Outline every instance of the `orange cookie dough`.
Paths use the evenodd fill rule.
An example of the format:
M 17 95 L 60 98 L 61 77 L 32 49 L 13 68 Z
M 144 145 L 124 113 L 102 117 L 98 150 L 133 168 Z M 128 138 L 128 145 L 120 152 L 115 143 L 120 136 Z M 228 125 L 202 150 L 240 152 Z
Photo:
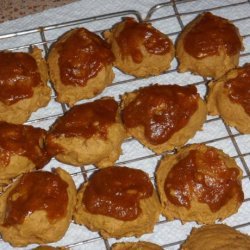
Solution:
M 153 75 L 158 75 L 168 69 L 174 56 L 174 47 L 172 41 L 167 36 L 156 29 L 149 23 L 138 23 L 134 18 L 125 18 L 125 20 L 115 25 L 112 30 L 104 32 L 104 36 L 110 45 L 115 56 L 115 66 L 124 72 L 138 77 L 145 77 Z
M 104 169 L 99 170 L 92 175 L 89 181 L 82 186 L 77 195 L 77 202 L 74 217 L 76 223 L 84 225 L 93 231 L 97 231 L 105 238 L 113 237 L 118 238 L 126 236 L 134 236 L 138 237 L 143 234 L 152 232 L 155 224 L 158 220 L 159 215 L 161 211 L 159 199 L 147 174 L 140 170 L 124 167 L 109 167 Z
M 46 62 L 42 57 L 41 50 L 36 47 L 33 47 L 31 53 L 3 51 L 0 51 L 0 85 L 1 89 L 0 94 L 0 121 L 5 121 L 10 123 L 19 124 L 26 122 L 32 113 L 42 107 L 46 106 L 50 100 L 51 89 L 47 85 L 48 75 Z
M 122 101 L 122 119 L 129 134 L 139 140 L 144 145 L 159 154 L 167 150 L 171 150 L 177 147 L 184 145 L 188 140 L 194 136 L 197 130 L 201 129 L 206 117 L 207 112 L 205 103 L 198 94 L 195 86 L 162 85 L 152 85 L 140 89 L 134 92 L 125 94 Z
M 156 174 L 158 189 L 163 209 L 163 215 L 171 220 L 175 219 L 179 219 L 183 222 L 191 221 L 195 221 L 199 223 L 211 224 L 218 220 L 222 220 L 237 212 L 243 200 L 244 196 L 241 185 L 242 171 L 236 164 L 234 160 L 220 150 L 203 144 L 193 144 L 182 149 L 176 154 L 167 156 L 162 160 Z
M 28 172 L 35 168 L 37 169 L 41 168 L 49 162 L 50 157 L 45 147 L 45 139 L 47 132 L 40 128 L 35 128 L 31 126 L 25 125 L 20 125 L 12 124 L 4 122 L 0 122 L 0 184 L 7 184 L 9 180 L 23 173 Z
M 112 165 L 119 157 L 121 153 L 121 145 L 126 136 L 125 130 L 120 120 L 117 102 L 112 98 L 107 97 L 97 100 L 96 101 L 75 106 L 57 120 L 50 130 L 46 141 L 48 150 L 51 155 L 55 155 L 56 159 L 62 162 L 73 165 L 78 166 L 85 164 L 93 164 L 100 168 Z
M 250 236 L 243 234 L 232 228 L 226 225 L 220 224 L 216 225 L 207 225 L 197 229 L 192 230 L 191 234 L 183 245 L 182 244 L 181 250 L 199 250 L 203 249 L 208 250 L 236 250 L 234 249 L 241 250 L 250 250 Z
M 83 28 L 77 28 L 68 32 L 58 39 L 57 43 L 54 43 L 49 53 L 48 62 L 50 73 L 50 77 L 57 93 L 57 101 L 68 104 L 69 106 L 73 106 L 78 100 L 91 98 L 103 91 L 103 89 L 113 81 L 114 75 L 112 68 L 114 57 L 107 43 L 95 34 Z
M 45 244 L 51 242 L 57 241 L 63 237 L 70 224 L 75 203 L 76 197 L 76 187 L 70 175 L 65 171 L 57 167 L 54 172 L 37 171 L 28 173 L 26 173 L 15 181 L 0 197 L 0 231 L 2 238 L 13 246 L 25 246 L 32 243 Z
M 207 99 L 207 103 L 208 111 L 210 115 L 220 115 L 227 124 L 231 126 L 236 127 L 241 133 L 250 134 L 250 64 L 246 64 L 245 66 L 229 71 L 226 75 L 215 81 L 211 81 L 209 84 L 209 94 Z
M 164 249 L 155 244 L 148 242 L 142 241 L 138 241 L 140 242 L 132 242 L 116 243 L 113 245 L 112 246 L 111 250 L 162 250 Z
M 237 28 L 228 20 L 214 15 L 209 12 L 204 12 L 186 26 L 177 41 L 176 48 L 176 55 L 179 61 L 178 71 L 181 72 L 191 71 L 192 73 L 207 77 L 218 78 L 223 75 L 229 70 L 237 66 L 239 61 L 239 56 L 240 52 L 243 48 L 242 39 Z

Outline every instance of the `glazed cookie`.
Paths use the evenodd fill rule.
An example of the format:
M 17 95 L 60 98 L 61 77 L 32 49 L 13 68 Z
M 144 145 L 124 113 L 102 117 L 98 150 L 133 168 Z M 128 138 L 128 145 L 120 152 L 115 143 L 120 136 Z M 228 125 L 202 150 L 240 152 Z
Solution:
M 4 122 L 0 122 L 0 185 L 5 183 L 8 184 L 9 180 L 23 173 L 31 171 L 33 169 L 40 169 L 49 162 L 50 156 L 45 148 L 45 139 L 47 132 L 40 128 L 35 128 L 31 126 L 25 125 L 19 125 L 11 124 Z
M 209 114 L 212 115 L 221 115 L 224 121 L 229 125 L 237 128 L 241 133 L 250 134 L 250 70 L 250 64 L 246 64 L 245 66 L 229 71 L 226 75 L 219 79 L 215 81 L 209 82 L 209 92 L 207 105 Z
M 163 209 L 163 215 L 171 220 L 175 219 L 179 219 L 183 222 L 191 221 L 195 221 L 199 223 L 211 224 L 218 220 L 222 220 L 237 212 L 242 202 L 244 197 L 241 185 L 242 172 L 233 159 L 218 149 L 201 144 L 195 144 L 182 149 L 176 154 L 166 156 L 161 162 L 156 174 L 158 188 Z
M 104 36 L 109 44 L 111 44 L 112 51 L 115 56 L 115 66 L 124 72 L 138 77 L 146 77 L 152 75 L 158 75 L 168 69 L 174 56 L 174 47 L 172 41 L 167 36 L 156 29 L 149 23 L 144 22 L 139 24 L 134 18 L 125 18 L 123 22 L 116 24 L 112 30 L 104 32 Z
M 184 145 L 188 140 L 194 136 L 197 130 L 201 129 L 206 117 L 206 106 L 204 102 L 200 97 L 195 86 L 162 85 L 153 85 L 139 89 L 135 92 L 124 94 L 122 102 L 122 119 L 129 134 L 139 140 L 143 144 L 158 154 L 164 151 L 173 149 Z
M 119 157 L 121 153 L 121 144 L 126 136 L 125 131 L 121 122 L 118 110 L 118 103 L 112 98 L 103 98 L 96 101 L 75 106 L 58 119 L 52 127 L 48 134 L 46 142 L 48 150 L 51 155 L 55 155 L 56 159 L 62 162 L 76 166 L 80 166 L 84 164 L 93 164 L 100 168 L 112 165 Z
M 207 77 L 218 78 L 223 75 L 229 70 L 237 66 L 239 61 L 239 56 L 240 52 L 243 48 L 242 39 L 237 28 L 228 20 L 214 15 L 209 12 L 206 12 L 201 14 L 194 20 L 186 26 L 177 41 L 176 48 L 176 55 L 179 61 L 178 71 L 181 72 L 191 71 L 192 73 Z
M 243 250 L 250 250 L 250 236 L 243 234 L 232 228 L 226 225 L 220 224 L 215 225 L 207 225 L 197 229 L 192 230 L 191 234 L 181 248 L 183 250 L 201 250 L 199 249 L 213 250 L 217 249 L 224 250 L 236 250 L 234 249 Z
M 45 246 L 40 246 L 36 248 L 33 249 L 36 250 L 66 250 L 66 248 L 60 247 Z M 68 250 L 70 249 L 68 248 L 67 248 Z
M 76 187 L 70 175 L 65 171 L 59 168 L 52 172 L 38 171 L 26 173 L 15 181 L 0 197 L 0 231 L 2 238 L 13 246 L 25 246 L 32 243 L 45 244 L 51 242 L 57 241 L 63 237 L 70 224 L 75 203 L 76 197 Z
M 74 217 L 76 223 L 84 225 L 93 231 L 97 231 L 105 238 L 113 237 L 118 238 L 126 236 L 139 236 L 146 233 L 152 232 L 154 226 L 158 219 L 161 210 L 159 200 L 151 182 L 147 174 L 140 170 L 124 167 L 109 167 L 104 169 L 99 170 L 93 174 L 89 181 L 82 186 L 77 195 L 77 202 Z
M 41 50 L 34 46 L 31 53 L 4 51 L 0 52 L 0 84 L 1 88 L 0 95 L 0 121 L 5 121 L 10 123 L 19 124 L 26 122 L 32 113 L 42 107 L 46 106 L 50 100 L 50 89 L 47 85 L 48 75 L 46 63 L 42 57 Z
M 107 43 L 95 34 L 83 28 L 77 28 L 68 32 L 59 38 L 57 42 L 53 44 L 48 57 L 48 62 L 50 73 L 50 77 L 53 83 L 57 93 L 57 101 L 68 104 L 69 106 L 73 106 L 78 100 L 91 98 L 102 92 L 105 87 L 111 83 L 114 77 L 114 74 L 112 70 L 112 65 L 114 57 Z
M 162 250 L 164 249 L 155 244 L 149 242 L 141 241 L 139 242 L 132 242 L 116 243 L 113 245 L 112 246 L 111 250 Z

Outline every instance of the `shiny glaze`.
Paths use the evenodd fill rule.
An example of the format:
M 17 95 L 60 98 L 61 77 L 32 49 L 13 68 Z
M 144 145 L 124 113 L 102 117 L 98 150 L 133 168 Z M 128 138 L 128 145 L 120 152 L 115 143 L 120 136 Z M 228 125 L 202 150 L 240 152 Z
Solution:
M 62 136 L 69 137 L 82 137 L 87 139 L 95 135 L 105 139 L 107 138 L 107 130 L 109 126 L 116 122 L 116 117 L 118 108 L 118 104 L 114 99 L 110 98 L 106 98 L 104 99 L 100 99 L 93 102 L 83 104 L 75 106 L 65 113 L 64 116 L 60 117 L 53 126 L 47 138 L 48 151 L 53 155 L 63 151 L 63 149 L 53 142 L 53 137 L 58 137 Z
M 235 194 L 240 203 L 243 201 L 243 194 L 240 183 L 238 179 L 240 173 L 237 168 L 228 168 L 225 164 L 222 158 L 215 149 L 209 148 L 204 151 L 198 150 L 191 150 L 186 157 L 179 160 L 171 169 L 166 178 L 164 186 L 165 193 L 169 201 L 177 206 L 183 206 L 189 209 L 191 205 L 191 201 L 195 199 L 202 203 L 206 203 L 212 212 L 216 212 L 230 200 Z
M 140 215 L 141 211 L 139 204 L 140 200 L 152 196 L 153 191 L 153 187 L 147 174 L 140 170 L 132 169 L 125 167 L 107 167 L 109 168 L 102 169 L 94 173 L 89 182 L 85 190 L 82 202 L 88 211 L 94 214 L 99 214 L 112 217 L 120 220 L 127 221 L 136 219 Z
M 3 104 L 9 105 L 13 104 L 23 99 L 32 97 L 33 93 L 33 87 L 38 86 L 41 82 L 41 80 L 37 65 L 35 60 L 32 56 L 27 53 L 19 52 L 0 52 L 0 89 L 1 87 L 0 96 L 0 102 L 5 103 Z
M 244 109 L 246 113 L 250 116 L 250 64 L 247 64 L 247 65 L 240 69 L 238 74 L 237 77 L 230 80 L 225 83 L 225 88 L 229 89 L 229 97 L 231 101 L 240 104 Z
M 39 210 L 46 211 L 47 217 L 50 222 L 60 219 L 65 216 L 67 211 L 68 199 L 67 189 L 68 185 L 58 174 L 54 173 L 37 171 L 24 174 L 18 182 L 17 186 L 12 189 L 8 196 L 7 200 L 5 217 L 4 222 L 4 226 L 10 226 L 18 224 L 22 224 L 26 217 Z
M 10 124 L 5 122 L 0 122 L 0 166 L 4 167 L 8 165 L 12 155 L 17 155 L 24 156 L 28 158 L 35 164 L 37 169 L 42 168 L 51 158 L 44 146 L 44 142 L 46 135 L 46 131 L 40 128 L 35 128 L 31 126 Z
M 217 16 L 215 16 L 208 12 L 205 12 L 201 18 L 191 29 L 184 37 L 184 48 L 187 53 L 194 57 L 199 59 L 204 58 L 208 56 L 219 55 L 219 49 L 223 47 L 228 55 L 234 55 L 240 51 L 242 47 L 241 42 L 236 27 L 225 19 Z
M 193 86 L 187 86 L 183 87 L 176 85 L 151 85 L 153 86 L 146 87 L 139 90 L 134 100 L 127 105 L 124 109 L 122 115 L 126 128 L 133 128 L 139 126 L 143 126 L 145 136 L 150 143 L 157 145 L 165 142 L 177 131 L 184 127 L 198 107 L 198 96 L 196 88 Z
M 60 76 L 61 80 L 64 85 L 85 86 L 88 80 L 95 77 L 101 70 L 106 65 L 110 64 L 114 61 L 114 57 L 110 49 L 108 44 L 97 35 L 83 28 L 75 29 L 72 34 L 63 42 L 57 45 L 59 56 L 59 60 L 58 60 L 60 71 Z
M 116 38 L 116 40 L 121 50 L 121 53 L 123 57 L 127 56 L 131 56 L 135 63 L 141 63 L 143 59 L 143 55 L 141 51 L 141 46 L 143 45 L 147 51 L 152 54 L 159 55 L 163 55 L 170 51 L 171 42 L 167 36 L 157 30 L 147 23 L 140 23 L 136 22 L 133 18 L 126 18 L 124 22 L 124 26 L 122 30 Z

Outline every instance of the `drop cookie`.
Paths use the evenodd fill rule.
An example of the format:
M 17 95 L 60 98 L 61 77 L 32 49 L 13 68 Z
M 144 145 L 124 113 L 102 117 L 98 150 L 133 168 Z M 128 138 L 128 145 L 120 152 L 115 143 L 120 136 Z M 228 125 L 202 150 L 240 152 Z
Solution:
M 48 56 L 48 62 L 50 74 L 50 77 L 57 93 L 57 101 L 68 104 L 69 106 L 73 106 L 79 100 L 91 98 L 103 91 L 105 87 L 113 82 L 114 74 L 112 68 L 114 57 L 107 43 L 97 35 L 84 28 L 77 28 L 66 33 L 62 36 L 53 44 Z
M 250 134 L 250 64 L 247 64 L 242 67 L 237 68 L 230 71 L 224 76 L 217 80 L 209 82 L 209 92 L 207 100 L 208 113 L 211 115 L 220 115 L 227 124 L 234 127 L 242 133 L 245 134 Z
M 13 246 L 24 246 L 35 243 L 44 244 L 57 241 L 63 237 L 69 226 L 75 204 L 76 194 L 76 187 L 70 175 L 65 171 L 59 168 L 52 172 L 42 171 L 37 171 L 26 173 L 15 181 L 0 197 L 0 231 L 2 238 Z
M 191 71 L 192 73 L 207 77 L 218 78 L 223 75 L 229 70 L 238 66 L 240 50 L 243 50 L 242 38 L 240 35 L 237 27 L 227 19 L 214 15 L 208 11 L 201 14 L 185 27 L 178 39 L 176 46 L 176 55 L 179 62 L 178 70 L 181 72 Z
M 226 225 L 222 224 L 217 224 L 215 225 L 207 225 L 197 229 L 193 229 L 190 235 L 183 245 L 182 244 L 181 250 L 198 250 L 202 249 L 211 250 L 219 249 L 224 250 L 233 250 L 237 249 L 244 250 L 250 250 L 250 236 L 242 233 Z
M 131 242 L 117 243 L 113 244 L 111 250 L 164 250 L 160 246 L 152 243 L 143 241 L 138 241 L 140 242 Z
M 82 186 L 78 192 L 77 201 L 74 217 L 76 223 L 84 225 L 93 231 L 97 231 L 105 238 L 113 237 L 115 238 L 119 238 L 127 236 L 139 236 L 146 233 L 152 232 L 155 224 L 158 220 L 161 208 L 159 202 L 158 197 L 147 174 L 140 170 L 124 167 L 107 167 L 109 168 L 100 169 L 92 175 L 89 181 Z
M 47 133 L 44 129 L 38 128 L 33 127 L 28 125 L 12 124 L 4 122 L 0 122 L 0 185 L 9 183 L 10 179 L 14 178 L 23 173 L 28 172 L 34 169 L 39 169 L 43 167 L 48 163 L 51 158 L 47 151 L 45 147 L 45 140 Z
M 103 98 L 92 102 L 79 105 L 73 107 L 55 122 L 48 134 L 46 141 L 47 148 L 51 155 L 54 155 L 56 159 L 62 162 L 76 166 L 92 164 L 100 168 L 112 165 L 119 157 L 121 153 L 121 145 L 126 136 L 125 130 L 121 122 L 118 107 L 118 103 L 112 98 Z
M 159 167 L 156 173 L 158 189 L 163 210 L 162 214 L 171 220 L 175 219 L 179 219 L 183 222 L 191 221 L 195 221 L 199 223 L 210 224 L 215 223 L 216 220 L 222 220 L 237 212 L 244 198 L 241 184 L 242 172 L 233 159 L 220 150 L 203 144 L 193 144 L 182 149 L 176 154 L 167 156 L 161 160 Z
M 114 65 L 125 73 L 133 75 L 137 77 L 147 77 L 153 75 L 158 75 L 165 71 L 169 68 L 174 56 L 174 47 L 172 42 L 167 36 L 156 29 L 149 23 L 144 22 L 138 23 L 134 18 L 125 18 L 124 21 L 117 24 L 109 31 L 104 32 L 104 36 L 109 44 L 111 45 L 111 49 L 115 56 L 115 60 Z
M 21 124 L 27 121 L 32 113 L 40 108 L 45 106 L 49 103 L 51 91 L 49 87 L 47 86 L 48 76 L 47 66 L 45 61 L 42 57 L 41 50 L 36 47 L 33 47 L 30 53 L 20 52 L 0 51 L 0 85 L 1 89 L 0 94 L 0 121 L 3 121 L 16 124 Z
M 142 144 L 159 154 L 167 150 L 172 150 L 185 144 L 189 139 L 193 137 L 198 130 L 201 129 L 206 117 L 206 106 L 204 101 L 200 97 L 195 86 L 161 85 L 152 85 L 147 87 L 142 88 L 131 93 L 126 93 L 122 99 L 122 118 L 128 134 L 139 140 Z

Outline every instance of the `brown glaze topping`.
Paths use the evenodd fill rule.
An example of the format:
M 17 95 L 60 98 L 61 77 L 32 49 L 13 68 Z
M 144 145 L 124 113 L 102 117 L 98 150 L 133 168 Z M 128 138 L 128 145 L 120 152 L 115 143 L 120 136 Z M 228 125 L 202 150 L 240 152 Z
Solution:
M 167 175 L 164 186 L 166 196 L 170 202 L 178 206 L 183 206 L 190 209 L 191 200 L 196 199 L 200 202 L 207 204 L 212 212 L 216 212 L 230 200 L 235 195 L 241 203 L 243 200 L 243 194 L 240 182 L 238 179 L 240 173 L 237 168 L 228 168 L 225 164 L 222 158 L 215 149 L 209 148 L 204 151 L 196 150 L 191 150 L 188 155 L 175 164 Z
M 8 165 L 11 157 L 11 155 L 17 155 L 24 156 L 28 158 L 35 164 L 37 169 L 41 168 L 50 161 L 50 157 L 44 146 L 44 142 L 46 134 L 46 131 L 40 128 L 35 128 L 31 126 L 10 124 L 5 122 L 0 122 L 0 166 L 4 167 Z
M 66 85 L 82 86 L 86 85 L 87 81 L 91 78 L 95 77 L 102 68 L 106 65 L 110 64 L 114 61 L 114 57 L 110 49 L 108 44 L 97 35 L 83 28 L 79 28 L 74 31 L 63 43 L 59 43 L 58 47 L 60 75 L 62 83 Z
M 150 143 L 157 145 L 165 142 L 177 131 L 184 127 L 188 122 L 190 118 L 197 109 L 198 107 L 198 96 L 195 86 L 186 86 L 184 87 L 176 85 L 151 85 L 153 86 L 146 87 L 139 90 L 135 99 L 124 108 L 122 115 L 126 127 L 131 128 L 139 126 L 143 126 L 145 136 Z
M 22 224 L 25 218 L 34 212 L 40 210 L 46 211 L 48 220 L 52 222 L 61 218 L 66 214 L 68 202 L 68 198 L 67 189 L 68 185 L 57 173 L 43 172 L 38 171 L 24 174 L 19 181 L 17 185 L 9 194 L 8 199 L 7 197 L 6 212 L 4 222 L 4 226 L 9 226 L 18 224 Z
M 141 63 L 143 59 L 143 55 L 141 51 L 141 46 L 143 45 L 149 53 L 157 55 L 164 55 L 170 51 L 171 42 L 168 37 L 151 26 L 151 24 L 145 23 L 140 23 L 136 22 L 133 18 L 126 18 L 124 22 L 124 27 L 123 29 L 116 38 L 116 40 L 121 50 L 122 56 L 131 56 L 135 63 Z
M 54 125 L 50 133 L 56 136 L 63 135 L 67 137 L 76 136 L 81 136 L 87 138 L 91 138 L 94 134 L 98 134 L 106 138 L 107 127 L 111 124 L 116 122 L 116 116 L 118 108 L 118 104 L 114 99 L 110 98 L 106 98 L 104 99 L 100 99 L 93 102 L 83 104 L 75 106 L 66 112 L 64 116 L 60 117 Z
M 83 198 L 83 203 L 88 211 L 94 214 L 101 214 L 106 216 L 110 216 L 117 219 L 125 221 L 133 220 L 137 218 L 141 212 L 141 209 L 139 205 L 140 200 L 152 196 L 153 192 L 153 187 L 147 174 L 140 170 L 133 169 L 125 167 L 107 167 L 109 168 L 102 169 L 94 173 L 89 182 L 85 190 Z
M 237 29 L 233 24 L 229 23 L 226 19 L 216 16 L 215 16 L 208 12 L 205 12 L 201 18 L 192 28 L 186 35 L 184 39 L 184 48 L 187 53 L 194 57 L 200 59 L 209 56 L 218 55 L 219 49 L 223 47 L 228 55 L 233 55 L 239 52 L 242 47 L 240 38 L 238 34 Z
M 244 109 L 246 113 L 250 116 L 250 64 L 248 64 L 242 68 L 239 72 L 236 78 L 230 80 L 226 82 L 224 86 L 229 89 L 229 97 L 231 101 L 240 104 Z
M 51 130 L 47 139 L 48 150 L 50 154 L 55 155 L 63 150 L 57 144 L 53 143 L 53 137 L 58 137 L 62 135 L 66 137 L 76 137 L 80 136 L 87 139 L 95 135 L 105 139 L 107 138 L 107 129 L 111 124 L 116 122 L 116 117 L 118 108 L 118 104 L 114 99 L 110 98 L 103 99 L 97 100 L 96 101 L 75 106 L 72 108 L 56 121 Z
M 0 96 L 0 101 L 6 105 L 10 105 L 15 103 L 23 99 L 32 97 L 33 93 L 33 88 L 41 83 L 41 80 L 37 65 L 35 60 L 32 56 L 27 53 L 19 52 L 0 52 L 0 89 L 1 87 Z

